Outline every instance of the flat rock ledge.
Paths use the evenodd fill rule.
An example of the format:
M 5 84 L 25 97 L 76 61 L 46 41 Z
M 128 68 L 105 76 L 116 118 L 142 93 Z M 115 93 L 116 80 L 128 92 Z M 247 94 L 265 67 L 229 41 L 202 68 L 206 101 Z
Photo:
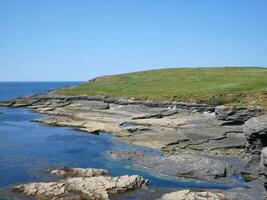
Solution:
M 201 191 L 199 191 L 181 190 L 179 191 L 174 192 L 166 194 L 165 194 L 158 200 L 223 200 L 227 199 L 226 195 L 224 193 L 220 192 Z
M 224 183 L 232 183 L 232 177 L 237 175 L 239 173 L 236 164 L 233 160 L 221 159 L 215 157 L 211 157 L 198 155 L 177 155 L 173 156 L 165 155 L 158 155 L 135 151 L 134 152 L 126 151 L 111 151 L 107 153 L 113 158 L 116 159 L 120 159 L 131 160 L 135 166 L 140 167 L 144 167 L 156 173 L 173 177 L 188 178 L 200 180 L 205 181 L 210 181 Z
M 89 169 L 75 168 L 61 168 L 63 169 L 50 170 L 49 169 L 50 173 L 65 177 L 56 182 L 41 182 L 18 185 L 19 186 L 14 187 L 14 191 L 25 194 L 26 195 L 35 197 L 38 200 L 52 199 L 71 200 L 82 200 L 90 199 L 88 200 L 97 199 L 102 200 L 109 199 L 110 194 L 115 194 L 124 192 L 138 188 L 143 186 L 147 184 L 147 180 L 146 180 L 139 176 L 135 175 L 128 176 L 128 175 L 116 177 L 112 177 L 107 175 L 107 171 L 102 169 L 95 169 L 87 168 Z
M 256 200 L 259 198 L 254 196 L 252 196 L 246 193 L 243 193 L 239 191 L 222 191 L 210 190 L 202 191 L 184 190 L 181 190 L 177 191 L 165 194 L 159 199 L 156 200 L 242 200 Z

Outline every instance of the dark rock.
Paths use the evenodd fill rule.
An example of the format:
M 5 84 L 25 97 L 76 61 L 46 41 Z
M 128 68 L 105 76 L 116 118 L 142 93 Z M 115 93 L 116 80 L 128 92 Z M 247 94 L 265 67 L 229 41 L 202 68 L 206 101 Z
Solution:
M 248 142 L 247 146 L 248 150 L 254 154 L 260 154 L 260 153 L 262 149 L 263 148 L 267 146 L 267 115 L 260 115 L 262 116 L 254 117 L 252 118 L 245 123 L 244 130 L 245 135 Z
M 0 107 L 8 107 L 12 106 L 15 102 L 16 101 L 11 101 L 13 100 L 9 101 L 1 101 L 0 103 Z
M 241 124 L 253 117 L 263 114 L 263 110 L 259 107 L 254 107 L 236 106 L 217 106 L 215 109 L 215 115 L 218 120 L 227 121 L 228 121 L 228 125 L 229 123 L 236 124 Z
M 31 106 L 36 103 L 40 101 L 42 99 L 36 98 L 38 99 L 34 98 L 19 98 L 21 99 L 17 99 L 15 102 L 15 103 L 12 104 L 11 107 L 24 107 Z

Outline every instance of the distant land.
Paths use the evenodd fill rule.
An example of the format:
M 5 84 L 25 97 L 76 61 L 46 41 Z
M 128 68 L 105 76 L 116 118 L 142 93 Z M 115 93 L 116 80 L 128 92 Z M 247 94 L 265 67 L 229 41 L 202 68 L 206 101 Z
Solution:
M 99 95 L 115 97 L 124 97 L 144 100 L 145 99 L 163 101 L 161 100 L 192 102 L 214 104 L 238 104 L 267 106 L 267 68 L 259 67 L 228 67 L 210 68 L 176 68 L 152 70 L 115 75 L 96 78 L 86 83 L 76 86 L 61 89 L 57 91 L 58 94 L 67 95 Z

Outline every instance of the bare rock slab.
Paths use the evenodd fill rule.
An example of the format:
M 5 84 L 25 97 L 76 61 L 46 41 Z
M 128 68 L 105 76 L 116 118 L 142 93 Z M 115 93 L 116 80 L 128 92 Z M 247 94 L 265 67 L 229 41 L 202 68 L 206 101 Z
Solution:
M 162 196 L 160 200 L 197 200 L 223 200 L 227 199 L 225 194 L 221 192 L 211 192 L 207 191 L 199 192 L 187 190 L 180 190 L 182 191 L 178 191 L 166 194 Z
M 147 180 L 146 180 L 139 176 L 135 175 L 128 176 L 128 175 L 123 176 L 115 177 L 108 176 L 106 170 L 98 169 L 66 168 L 55 170 L 49 171 L 53 174 L 68 177 L 57 182 L 41 182 L 18 185 L 13 190 L 22 193 L 29 196 L 32 196 L 39 200 L 52 199 L 60 199 L 64 200 L 75 199 L 79 200 L 90 199 L 102 199 L 100 200 L 109 199 L 109 194 L 115 194 L 128 191 L 133 190 L 147 184 Z
M 195 155 L 177 155 L 173 156 L 163 155 L 162 156 L 151 154 L 146 154 L 139 152 L 117 151 L 112 151 L 114 152 L 109 152 L 112 157 L 116 159 L 126 159 L 130 160 L 138 167 L 143 167 L 157 173 L 174 177 L 192 178 L 202 180 L 214 181 L 218 182 L 223 181 L 237 174 L 237 168 L 231 163 L 225 160 L 219 159 L 215 157 L 211 157 Z
M 258 198 L 254 196 L 247 193 L 246 189 L 242 189 L 239 191 L 220 191 L 212 190 L 200 191 L 186 190 L 182 190 L 170 193 L 165 194 L 159 199 L 157 200 L 242 200 L 253 200 L 258 199 Z M 265 198 L 262 195 L 260 198 L 262 197 Z

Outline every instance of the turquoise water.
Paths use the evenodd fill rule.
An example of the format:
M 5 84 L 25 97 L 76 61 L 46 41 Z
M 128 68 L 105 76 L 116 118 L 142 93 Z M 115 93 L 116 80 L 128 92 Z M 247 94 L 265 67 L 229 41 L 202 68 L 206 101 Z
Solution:
M 99 135 L 90 134 L 73 130 L 69 128 L 55 127 L 50 127 L 41 123 L 30 122 L 34 119 L 45 116 L 40 114 L 34 113 L 24 108 L 10 108 L 0 107 L 0 187 L 10 187 L 22 183 L 47 180 L 48 176 L 45 172 L 46 169 L 54 167 L 61 167 L 65 166 L 72 167 L 82 167 L 105 168 L 113 175 L 137 174 L 149 179 L 149 186 L 156 187 L 181 188 L 217 188 L 226 189 L 234 186 L 232 185 L 226 185 L 209 183 L 192 181 L 188 181 L 181 179 L 171 179 L 154 175 L 146 171 L 133 167 L 130 162 L 109 159 L 106 155 L 106 151 L 118 148 L 122 150 L 134 149 L 139 147 L 118 142 L 107 133 L 102 133 Z M 20 83 L 19 85 L 10 83 L 0 83 L 0 91 L 1 99 L 13 98 L 17 95 L 22 96 L 42 92 L 59 87 L 72 85 L 75 83 L 38 83 L 38 87 L 33 83 Z M 150 149 L 144 149 L 148 151 L 154 151 Z

